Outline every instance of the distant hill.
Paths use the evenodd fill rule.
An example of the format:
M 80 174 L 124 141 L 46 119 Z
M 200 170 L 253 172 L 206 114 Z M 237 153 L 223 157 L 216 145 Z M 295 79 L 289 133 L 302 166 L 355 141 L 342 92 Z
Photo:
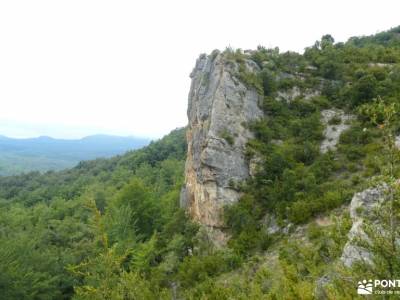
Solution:
M 57 139 L 45 136 L 35 138 L 17 139 L 0 135 L 0 175 L 13 175 L 30 171 L 38 171 L 59 170 L 75 166 L 79 161 L 110 157 L 116 155 L 145 146 L 149 143 L 149 139 L 130 137 L 125 137 L 106 135 L 94 135 L 75 140 Z

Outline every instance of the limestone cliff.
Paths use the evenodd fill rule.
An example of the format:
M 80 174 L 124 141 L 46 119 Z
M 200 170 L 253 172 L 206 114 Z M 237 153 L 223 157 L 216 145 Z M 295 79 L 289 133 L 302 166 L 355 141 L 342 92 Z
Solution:
M 344 264 L 349 267 L 356 261 L 363 261 L 371 264 L 371 253 L 362 247 L 357 245 L 357 240 L 370 241 L 363 229 L 363 224 L 365 219 L 371 220 L 373 217 L 373 212 L 384 200 L 384 187 L 380 186 L 379 188 L 371 188 L 355 194 L 352 199 L 350 206 L 350 215 L 353 223 L 348 235 L 349 239 L 344 248 L 341 259 Z
M 262 111 L 258 108 L 259 96 L 256 90 L 245 85 L 235 75 L 238 71 L 238 64 L 227 59 L 223 53 L 214 51 L 210 56 L 202 55 L 198 58 L 194 69 L 190 76 L 192 80 L 188 100 L 188 115 L 189 123 L 187 133 L 188 151 L 185 172 L 185 186 L 182 191 L 181 200 L 181 206 L 185 207 L 193 219 L 208 228 L 219 229 L 224 226 L 221 216 L 222 207 L 235 202 L 240 198 L 239 192 L 234 188 L 234 183 L 245 180 L 249 175 L 249 167 L 245 157 L 245 147 L 252 134 L 247 128 L 248 123 L 262 116 Z M 258 66 L 250 60 L 245 60 L 245 68 L 250 72 L 258 72 Z
M 322 111 L 321 112 L 321 121 L 326 127 L 324 131 L 324 139 L 321 144 L 320 148 L 320 152 L 325 153 L 329 150 L 335 151 L 340 138 L 341 134 L 345 131 L 350 128 L 351 121 L 355 118 L 353 115 L 346 114 L 343 110 L 338 109 L 332 110 L 334 109 L 327 109 Z

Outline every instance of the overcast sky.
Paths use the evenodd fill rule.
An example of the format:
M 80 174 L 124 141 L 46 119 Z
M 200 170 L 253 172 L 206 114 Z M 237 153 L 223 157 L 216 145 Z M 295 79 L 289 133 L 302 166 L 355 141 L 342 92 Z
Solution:
M 66 1 L 52 0 L 6 0 L 0 2 L 0 134 L 17 137 L 48 135 L 55 137 L 74 138 L 97 133 L 159 137 L 178 127 L 186 125 L 187 96 L 190 84 L 189 75 L 199 54 L 228 46 L 246 49 L 254 48 L 260 45 L 288 50 L 301 51 L 323 35 L 330 32 L 338 42 L 355 35 L 372 34 L 399 25 L 400 2 L 396 0 L 365 1 L 281 0 L 273 1 L 252 0 L 240 1 L 230 0 L 132 1 L 70 0 Z

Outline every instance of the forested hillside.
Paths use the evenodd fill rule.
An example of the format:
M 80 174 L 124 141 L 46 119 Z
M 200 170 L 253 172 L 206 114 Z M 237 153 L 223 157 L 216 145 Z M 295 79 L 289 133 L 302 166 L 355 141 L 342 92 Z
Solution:
M 44 136 L 36 138 L 17 139 L 0 136 L 0 176 L 15 175 L 32 171 L 47 171 L 51 170 L 55 171 L 73 167 L 79 162 L 83 160 L 89 160 L 99 158 L 106 158 L 121 154 L 129 150 L 137 149 L 148 144 L 150 140 L 143 138 L 123 137 L 104 135 L 94 135 L 74 140 L 56 139 Z
M 398 184 L 400 155 L 396 146 L 396 137 L 400 132 L 400 27 L 369 37 L 352 38 L 345 43 L 336 43 L 331 35 L 325 35 L 302 54 L 261 47 L 252 51 L 226 49 L 223 53 L 224 59 L 240 66 L 234 75 L 238 80 L 257 90 L 262 99 L 260 105 L 265 117 L 247 125 L 255 135 L 246 148 L 246 158 L 256 163 L 253 174 L 246 182 L 231 182 L 231 188 L 241 192 L 241 198 L 236 204 L 226 207 L 224 212 L 225 232 L 230 238 L 225 247 L 215 247 L 204 228 L 192 222 L 179 206 L 186 154 L 185 129 L 176 130 L 162 139 L 142 149 L 112 158 L 82 162 L 74 168 L 60 172 L 34 173 L 10 177 L 0 177 L 0 297 L 10 299 L 356 299 L 357 281 L 367 278 L 398 278 L 400 274 L 400 254 L 398 249 L 400 205 Z M 390 191 L 390 201 L 383 203 L 375 220 L 367 224 L 365 230 L 370 242 L 359 241 L 372 255 L 370 261 L 362 261 L 346 266 L 341 258 L 353 222 L 349 212 L 349 205 L 354 193 L 376 186 L 383 186 Z M 246 59 L 258 65 L 258 72 L 249 72 L 246 68 Z M 237 138 L 224 131 L 221 135 L 230 146 Z
M 0 265 L 2 271 L 0 277 L 0 299 L 70 299 L 73 294 L 73 286 L 89 285 L 81 291 L 90 299 L 97 299 L 91 293 L 90 286 L 102 285 L 101 294 L 115 285 L 108 286 L 108 280 L 124 280 L 118 269 L 118 263 L 122 257 L 126 259 L 136 257 L 139 263 L 144 263 L 139 255 L 146 255 L 148 244 L 142 242 L 164 240 L 165 245 L 160 246 L 166 253 L 176 251 L 184 252 L 191 242 L 195 228 L 188 223 L 183 213 L 178 210 L 178 197 L 183 177 L 183 169 L 186 147 L 183 128 L 143 149 L 134 151 L 114 158 L 82 162 L 75 168 L 61 172 L 31 173 L 13 177 L 0 177 L 0 187 L 1 210 L 0 214 L 1 230 Z M 101 277 L 109 272 L 114 273 L 114 279 L 108 278 L 103 283 Z M 141 251 L 134 254 L 132 250 L 139 247 Z M 137 276 L 132 273 L 126 276 Z

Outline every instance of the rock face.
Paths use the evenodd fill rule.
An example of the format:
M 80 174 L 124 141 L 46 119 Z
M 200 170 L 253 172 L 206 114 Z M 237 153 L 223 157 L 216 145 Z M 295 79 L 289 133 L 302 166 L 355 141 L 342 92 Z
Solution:
M 188 114 L 189 124 L 187 132 L 188 150 L 185 172 L 185 185 L 181 194 L 181 206 L 185 207 L 194 220 L 211 229 L 221 229 L 223 225 L 221 214 L 222 208 L 226 205 L 238 201 L 240 194 L 234 187 L 235 183 L 245 180 L 249 175 L 249 165 L 245 158 L 245 145 L 252 136 L 246 125 L 262 116 L 262 111 L 258 108 L 259 96 L 256 90 L 245 86 L 236 76 L 239 67 L 237 63 L 227 60 L 221 52 L 214 51 L 210 56 L 202 55 L 198 58 L 195 68 L 190 76 L 192 80 L 189 96 Z M 248 71 L 257 72 L 259 66 L 247 59 L 244 64 Z
M 395 146 L 398 148 L 400 148 L 400 136 L 396 136 L 395 139 Z
M 299 87 L 295 86 L 294 87 L 288 90 L 284 91 L 278 91 L 276 100 L 281 101 L 291 102 L 297 98 L 304 98 L 302 99 L 308 100 L 312 99 L 312 98 L 320 95 L 320 91 L 316 90 L 311 90 L 301 91 Z
M 324 133 L 325 137 L 320 147 L 321 153 L 325 153 L 329 150 L 336 150 L 336 146 L 343 131 L 347 130 L 350 126 L 349 123 L 354 117 L 350 115 L 345 114 L 342 110 L 336 110 L 329 109 L 321 111 L 321 116 L 322 122 L 326 127 Z
M 384 187 L 379 188 L 371 188 L 355 194 L 352 199 L 350 206 L 350 216 L 353 222 L 352 228 L 350 230 L 348 236 L 349 240 L 344 247 L 341 259 L 344 264 L 349 267 L 356 261 L 363 261 L 371 263 L 371 254 L 365 249 L 357 245 L 354 240 L 357 239 L 368 241 L 368 237 L 362 229 L 362 225 L 365 218 L 371 218 L 371 213 L 384 199 Z

